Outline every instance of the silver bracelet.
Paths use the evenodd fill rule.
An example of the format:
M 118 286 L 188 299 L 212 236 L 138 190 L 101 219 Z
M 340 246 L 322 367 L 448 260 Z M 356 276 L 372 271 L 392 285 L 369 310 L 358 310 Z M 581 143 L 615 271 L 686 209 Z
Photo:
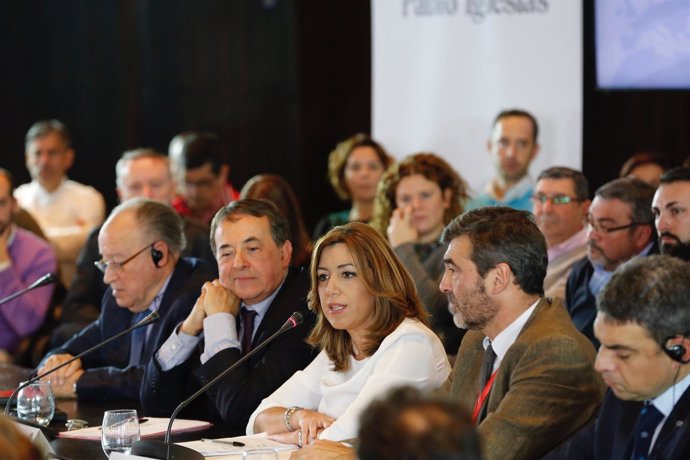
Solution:
M 295 428 L 291 425 L 290 421 L 290 417 L 296 412 L 304 408 L 297 406 L 291 406 L 285 411 L 284 416 L 284 423 L 288 431 L 291 432 L 295 431 Z

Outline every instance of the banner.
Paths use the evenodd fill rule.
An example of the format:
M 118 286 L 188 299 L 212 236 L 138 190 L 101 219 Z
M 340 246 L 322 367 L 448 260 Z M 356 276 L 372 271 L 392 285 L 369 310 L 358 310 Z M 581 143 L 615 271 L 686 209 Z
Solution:
M 422 151 L 431 151 L 447 159 L 477 192 L 495 175 L 486 147 L 494 117 L 503 109 L 520 108 L 531 112 L 539 122 L 541 151 L 530 167 L 530 174 L 534 177 L 546 167 L 557 165 L 581 169 L 582 127 L 582 0 L 372 0 L 372 50 L 373 58 L 372 134 L 397 158 Z

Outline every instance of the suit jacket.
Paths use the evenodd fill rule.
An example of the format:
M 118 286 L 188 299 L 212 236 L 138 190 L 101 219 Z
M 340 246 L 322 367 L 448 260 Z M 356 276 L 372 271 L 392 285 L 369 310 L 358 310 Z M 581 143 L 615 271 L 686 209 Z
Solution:
M 589 288 L 589 283 L 594 272 L 594 267 L 586 256 L 576 262 L 571 271 L 566 284 L 566 293 L 565 297 L 566 307 L 576 328 L 581 332 L 598 348 L 599 343 L 594 336 L 593 329 L 593 324 L 597 313 L 596 304 L 596 298 Z
M 634 429 L 643 403 L 636 401 L 622 401 L 609 391 L 606 396 L 597 419 L 582 429 L 563 446 L 547 455 L 543 460 L 630 460 L 632 452 Z M 649 460 L 687 460 L 690 456 L 690 388 L 681 396 L 663 426 L 649 456 Z
M 577 329 L 590 339 L 596 349 L 599 347 L 599 341 L 594 337 L 593 324 L 597 313 L 596 302 L 596 298 L 589 288 L 589 283 L 594 272 L 594 267 L 586 256 L 574 264 L 567 281 L 566 288 L 566 295 L 565 300 L 567 309 Z M 648 253 L 648 255 L 659 253 L 658 245 L 655 241 Z
M 246 362 L 220 381 L 190 407 L 186 415 L 221 421 L 227 434 L 243 434 L 249 417 L 263 399 L 272 393 L 295 372 L 302 369 L 313 360 L 317 351 L 306 344 L 305 340 L 315 323 L 314 315 L 307 309 L 306 298 L 309 286 L 306 270 L 291 268 L 283 284 L 255 333 L 252 346 L 258 345 L 281 327 L 295 310 L 305 315 L 303 324 L 284 333 Z M 241 351 L 235 347 L 222 350 L 202 365 L 199 358 L 204 345 L 202 340 L 197 350 L 183 363 L 168 371 L 162 371 L 156 359 L 149 361 L 141 390 L 141 402 L 145 411 L 153 415 L 169 416 L 179 403 L 241 358 Z
M 525 459 L 530 460 L 541 457 L 588 422 L 597 410 L 604 391 L 603 383 L 593 369 L 595 352 L 590 342 L 575 329 L 569 316 L 559 300 L 541 299 L 517 338 L 504 357 L 498 370 L 487 403 L 487 415 L 477 427 L 483 442 L 485 460 Z M 482 343 L 484 335 L 477 331 L 469 331 L 462 341 L 455 367 L 451 391 L 471 411 L 479 393 L 480 372 L 484 353 Z
M 141 381 L 145 366 L 129 366 L 131 336 L 127 335 L 82 358 L 82 365 L 85 371 L 77 383 L 77 394 L 80 399 L 138 399 Z M 179 258 L 163 296 L 158 311 L 161 319 L 151 325 L 143 352 L 143 361 L 148 362 L 153 354 L 168 337 L 178 323 L 184 320 L 191 310 L 205 282 L 213 279 L 213 270 L 206 262 L 196 259 Z M 104 294 L 99 318 L 85 329 L 50 354 L 65 353 L 76 355 L 106 339 L 130 327 L 135 314 L 117 305 L 109 287 Z

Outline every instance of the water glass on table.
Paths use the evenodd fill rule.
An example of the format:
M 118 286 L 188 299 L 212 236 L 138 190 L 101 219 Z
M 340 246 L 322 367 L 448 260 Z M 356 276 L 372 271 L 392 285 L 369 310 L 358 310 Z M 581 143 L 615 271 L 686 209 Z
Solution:
M 106 456 L 110 457 L 111 452 L 118 452 L 126 454 L 131 453 L 133 443 L 140 440 L 140 432 L 137 411 L 132 409 L 124 409 L 120 410 L 111 410 L 104 413 L 102 428 L 101 443 Z
M 55 408 L 55 401 L 50 381 L 37 381 L 23 388 L 17 395 L 17 413 L 19 418 L 43 426 L 48 426 L 54 416 Z

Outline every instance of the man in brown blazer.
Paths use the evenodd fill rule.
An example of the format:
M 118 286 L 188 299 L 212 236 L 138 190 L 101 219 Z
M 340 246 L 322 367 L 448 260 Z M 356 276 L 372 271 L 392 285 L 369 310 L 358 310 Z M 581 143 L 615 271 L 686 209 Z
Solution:
M 444 257 L 445 273 L 440 287 L 448 296 L 456 324 L 464 324 L 469 330 L 462 342 L 454 370 L 451 392 L 472 411 L 482 440 L 485 459 L 533 459 L 541 457 L 580 428 L 596 413 L 604 391 L 603 383 L 593 369 L 595 351 L 592 345 L 575 327 L 560 301 L 543 298 L 543 283 L 547 265 L 546 242 L 530 213 L 503 207 L 486 207 L 470 211 L 454 219 L 444 230 L 442 241 L 450 245 Z

